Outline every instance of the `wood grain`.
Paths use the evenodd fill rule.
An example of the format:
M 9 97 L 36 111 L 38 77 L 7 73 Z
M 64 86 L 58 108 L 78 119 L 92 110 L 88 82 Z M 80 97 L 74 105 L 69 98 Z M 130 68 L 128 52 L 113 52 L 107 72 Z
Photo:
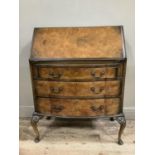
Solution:
M 79 27 L 69 28 L 36 28 L 34 34 L 34 36 L 32 48 L 32 53 L 31 58 L 50 58 L 103 58 L 122 58 L 123 56 L 123 44 L 121 31 L 121 27 L 119 26 L 106 26 L 104 27 L 85 27 L 77 28 Z
M 88 97 L 106 96 L 116 96 L 120 94 L 120 82 L 119 80 L 115 81 L 111 81 L 87 82 L 57 82 L 45 81 L 41 81 L 37 80 L 36 82 L 35 80 L 35 86 L 36 92 L 38 96 L 47 97 L 54 96 L 73 97 L 85 97 L 90 96 Z
M 39 72 L 38 70 L 39 76 L 39 77 L 45 79 L 62 80 L 93 80 L 107 78 L 115 78 L 117 75 L 117 68 L 115 67 L 110 67 L 94 68 L 90 68 L 82 67 L 84 68 L 72 67 L 64 67 L 66 68 L 58 67 L 39 67 Z
M 37 111 L 44 114 L 51 114 L 55 116 L 77 116 L 84 117 L 88 116 L 113 115 L 118 114 L 120 111 L 120 99 L 116 98 L 117 99 L 108 99 L 86 100 L 82 100 L 74 99 L 76 100 L 66 99 L 52 99 L 38 98 L 37 101 Z

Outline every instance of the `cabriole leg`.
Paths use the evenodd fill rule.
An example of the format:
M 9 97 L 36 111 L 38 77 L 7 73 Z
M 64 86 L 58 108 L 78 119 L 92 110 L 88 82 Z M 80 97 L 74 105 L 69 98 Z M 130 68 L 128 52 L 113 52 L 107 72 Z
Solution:
M 32 126 L 36 136 L 35 135 L 35 140 L 34 140 L 36 143 L 40 141 L 40 137 L 39 132 L 37 126 L 37 124 L 42 117 L 43 116 L 40 116 L 34 113 L 32 116 L 31 123 Z
M 119 145 L 123 145 L 123 142 L 121 138 L 123 132 L 126 126 L 126 121 L 125 116 L 120 116 L 116 118 L 117 121 L 120 125 L 120 127 L 118 135 L 118 143 Z

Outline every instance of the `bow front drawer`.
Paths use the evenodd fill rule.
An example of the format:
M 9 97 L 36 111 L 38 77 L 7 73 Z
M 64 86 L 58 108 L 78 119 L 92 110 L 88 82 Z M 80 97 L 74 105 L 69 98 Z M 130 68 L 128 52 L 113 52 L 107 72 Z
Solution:
M 99 82 L 101 81 L 91 82 L 60 82 L 42 81 L 36 81 L 35 83 L 36 89 L 36 93 L 38 96 L 47 97 L 53 96 L 58 97 L 90 97 L 109 96 L 118 96 L 120 93 L 120 81 L 118 80 L 114 81 L 105 81 Z
M 100 80 L 106 78 L 116 78 L 117 76 L 118 71 L 118 67 L 107 67 L 97 68 L 77 67 L 42 67 L 44 66 L 40 67 L 39 66 L 38 73 L 39 78 L 45 79 L 56 80 Z
M 75 100 L 67 99 L 52 99 L 38 98 L 37 101 L 37 111 L 41 113 L 47 114 L 51 114 L 55 116 L 82 116 L 80 117 L 88 116 L 111 115 L 118 114 L 120 111 L 120 99 L 116 98 L 112 99 L 99 99 L 87 100 L 83 100 L 73 99 Z

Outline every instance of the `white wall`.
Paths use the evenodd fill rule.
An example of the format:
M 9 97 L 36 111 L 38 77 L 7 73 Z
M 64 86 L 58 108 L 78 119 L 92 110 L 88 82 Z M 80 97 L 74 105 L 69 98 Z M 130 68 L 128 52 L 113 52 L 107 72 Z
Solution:
M 127 72 L 126 78 L 125 95 L 124 110 L 128 118 L 129 117 L 133 117 L 134 113 L 134 0 L 20 0 L 20 46 L 19 50 L 20 54 L 20 111 L 20 117 L 27 116 L 31 116 L 33 109 L 33 103 L 31 85 L 29 67 L 28 61 L 30 52 L 31 41 L 33 29 L 35 27 L 66 26 L 93 26 L 116 25 L 124 25 L 126 44 L 127 53 L 128 57 Z

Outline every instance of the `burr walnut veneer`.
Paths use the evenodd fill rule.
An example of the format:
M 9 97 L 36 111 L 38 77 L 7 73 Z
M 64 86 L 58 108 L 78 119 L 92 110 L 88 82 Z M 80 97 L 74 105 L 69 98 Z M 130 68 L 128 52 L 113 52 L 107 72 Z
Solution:
M 34 30 L 30 61 L 29 59 L 32 79 L 32 84 L 34 100 L 34 105 L 35 109 L 32 118 L 31 123 L 36 135 L 35 141 L 38 142 L 40 139 L 37 127 L 38 122 L 43 116 L 65 118 L 80 119 L 101 117 L 117 120 L 120 125 L 120 129 L 118 135 L 118 144 L 123 144 L 121 136 L 126 124 L 125 117 L 123 113 L 123 99 L 125 78 L 126 60 L 126 55 L 124 45 L 123 26 L 106 26 L 104 27 L 83 27 L 61 28 L 35 28 Z

